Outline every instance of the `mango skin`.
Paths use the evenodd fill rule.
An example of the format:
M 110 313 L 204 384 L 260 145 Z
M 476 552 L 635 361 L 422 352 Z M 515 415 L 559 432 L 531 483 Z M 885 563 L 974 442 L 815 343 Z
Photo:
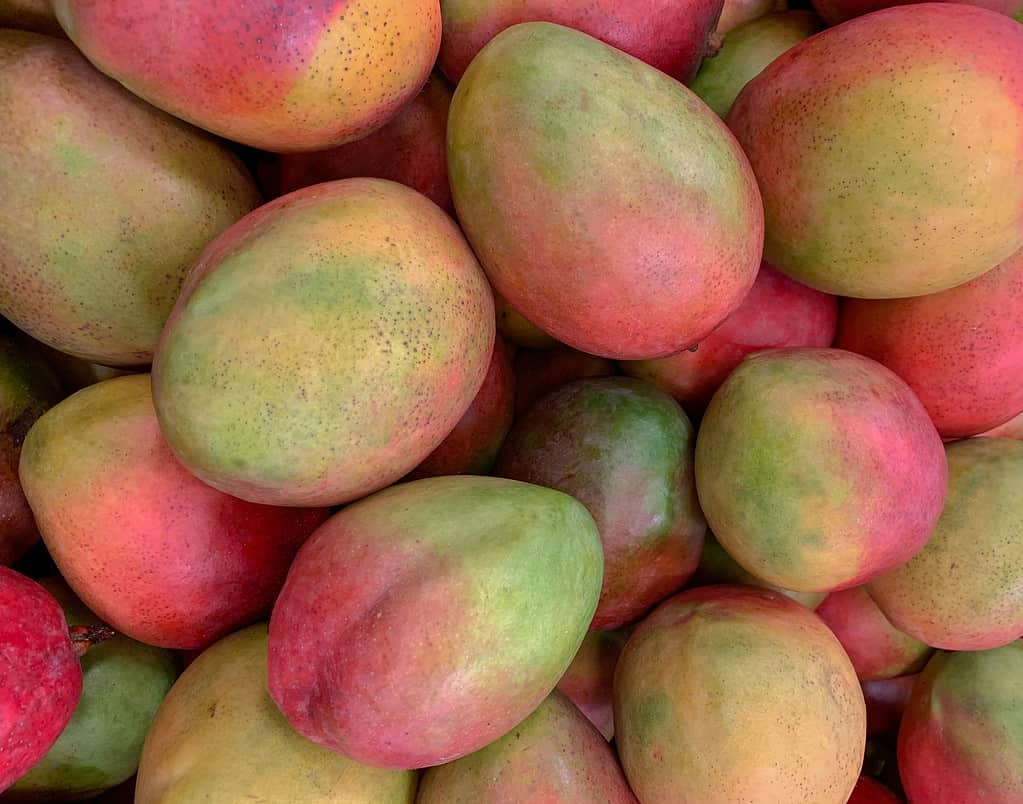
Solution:
M 471 61 L 488 42 L 505 29 L 519 23 L 542 21 L 559 24 L 583 32 L 627 53 L 685 83 L 693 78 L 706 51 L 709 37 L 717 25 L 724 4 L 721 0 L 442 0 L 443 35 L 439 57 L 440 67 L 454 83 L 458 83 Z
M 985 650 L 1003 645 L 1023 635 L 1023 499 L 1019 493 L 1023 479 L 1023 442 L 1002 438 L 973 438 L 946 445 L 949 471 L 948 500 L 931 537 L 921 551 L 904 564 L 869 583 L 870 595 L 895 627 L 934 647 L 952 650 Z
M 862 15 L 893 6 L 907 4 L 905 0 L 812 0 L 815 10 L 828 25 L 833 26 Z M 966 4 L 992 10 L 1012 17 L 1023 13 L 1023 4 L 1018 0 L 970 0 Z
M 145 645 L 118 634 L 101 644 L 91 647 L 81 659 L 84 689 L 74 714 L 57 741 L 42 759 L 5 794 L 3 801 L 17 802 L 78 800 L 116 786 L 132 777 L 137 770 L 145 738 L 157 709 L 179 674 L 177 658 L 169 651 Z M 102 622 L 83 605 L 61 579 L 56 577 L 41 580 L 40 584 L 61 604 L 68 625 L 98 625 Z
M 868 737 L 893 734 L 897 732 L 906 707 L 911 697 L 912 691 L 919 674 L 915 674 L 882 680 L 863 682 L 862 686 L 867 712 L 867 731 Z
M 1009 420 L 1009 421 L 982 434 L 982 436 L 1011 438 L 1018 440 L 1023 440 L 1023 411 L 1020 414 Z
M 814 611 L 835 634 L 848 654 L 861 681 L 881 680 L 920 672 L 933 652 L 930 647 L 897 629 L 891 624 L 873 601 L 865 587 L 861 586 L 830 593 Z
M 63 396 L 59 381 L 47 363 L 13 337 L 0 334 L 0 565 L 13 565 L 38 539 L 38 533 L 31 510 L 23 493 L 18 473 L 18 467 L 23 440 L 34 422 Z
M 439 48 L 441 28 L 438 0 L 328 0 L 322 3 L 258 0 L 241 5 L 223 0 L 178 0 L 170 5 L 159 0 L 142 0 L 126 5 L 113 0 L 54 0 L 56 15 L 67 34 L 95 66 L 156 107 L 229 139 L 269 151 L 298 151 L 323 149 L 363 137 L 387 122 L 421 89 L 430 74 Z M 153 48 L 153 42 L 168 42 L 168 47 Z
M 596 729 L 566 697 L 555 690 L 544 700 L 535 711 L 508 733 L 479 751 L 448 764 L 428 769 L 423 775 L 416 804 L 575 804 L 580 801 L 595 804 L 638 804 L 626 781 L 613 751 Z
M 259 193 L 243 164 L 220 141 L 147 105 L 95 70 L 69 42 L 25 32 L 0 30 L 0 115 L 5 121 L 5 135 L 0 142 L 0 218 L 0 313 L 26 332 L 50 346 L 93 362 L 123 366 L 146 366 L 189 266 L 209 241 L 259 203 Z
M 945 804 L 949 802 L 984 802 L 988 804 L 1015 804 L 1023 799 L 1023 691 L 1019 682 L 1023 675 L 1023 640 L 1018 639 L 1002 647 L 986 651 L 937 654 L 928 665 L 915 687 L 900 729 L 898 741 L 898 760 L 900 775 L 909 798 L 915 804 Z
M 64 36 L 63 31 L 58 23 L 51 4 L 49 0 L 0 0 L 0 28 L 10 28 L 30 31 L 51 36 Z
M 1019 337 L 1023 313 L 1023 249 L 1004 262 L 972 281 L 942 292 L 917 298 L 884 300 L 848 300 L 843 303 L 836 346 L 879 360 L 904 379 L 923 403 L 940 434 L 947 438 L 972 436 L 999 425 L 1023 411 L 1023 338 Z
M 782 12 L 786 10 L 787 4 L 786 0 L 725 0 L 716 30 L 717 34 L 723 36 L 739 26 L 751 21 L 762 17 L 772 12 Z
M 613 359 L 648 359 L 678 352 L 706 335 L 737 306 L 754 281 L 762 248 L 762 206 L 749 163 L 726 127 L 688 89 L 640 61 L 578 31 L 547 23 L 525 23 L 504 30 L 478 54 L 456 89 L 449 116 L 448 160 L 453 196 L 460 221 L 495 289 L 523 316 L 556 339 L 581 351 Z
M 546 333 L 519 313 L 499 294 L 495 294 L 495 309 L 497 317 L 497 329 L 504 337 L 517 346 L 539 350 L 552 348 L 558 346 L 558 341 Z
M 393 768 L 418 768 L 444 763 L 474 752 L 503 735 L 535 709 L 561 678 L 586 633 L 599 597 L 603 558 L 597 526 L 581 503 L 557 491 L 499 478 L 461 476 L 423 479 L 388 489 L 343 509 L 317 531 L 296 558 L 270 619 L 269 692 L 293 727 L 307 738 L 369 765 Z
M 901 804 L 901 800 L 885 786 L 871 777 L 861 776 L 847 804 Z
M 628 781 L 643 804 L 755 802 L 759 804 L 845 804 L 858 778 L 865 746 L 865 706 L 853 668 L 836 638 L 816 616 L 797 603 L 775 592 L 747 587 L 719 586 L 690 590 L 663 603 L 634 630 L 621 656 L 615 676 L 616 741 Z
M 492 295 L 482 270 L 454 222 L 427 198 L 402 185 L 380 179 L 350 179 L 307 187 L 266 204 L 211 243 L 194 267 L 165 328 L 153 366 L 153 393 L 162 429 L 180 461 L 206 483 L 242 499 L 270 505 L 333 505 L 356 499 L 391 484 L 413 469 L 441 443 L 470 405 L 485 377 L 496 333 Z
M 789 278 L 763 262 L 753 286 L 738 308 L 700 342 L 696 351 L 683 351 L 675 355 L 651 361 L 622 362 L 621 367 L 625 374 L 653 383 L 670 394 L 690 412 L 703 411 L 715 391 L 747 354 L 770 348 L 802 346 L 829 347 L 834 339 L 838 316 L 838 301 L 833 297 L 810 288 Z
M 941 440 L 923 407 L 906 384 L 883 365 L 839 349 L 787 348 L 760 352 L 746 357 L 715 394 L 701 423 L 696 446 L 696 479 L 699 499 L 711 530 L 728 553 L 749 572 L 776 586 L 797 591 L 819 592 L 854 587 L 908 560 L 923 547 L 940 515 L 946 494 L 947 469 Z
M 521 349 L 515 356 L 514 368 L 516 377 L 516 389 L 515 408 L 516 416 L 520 417 L 528 411 L 541 399 L 565 385 L 575 381 L 590 378 L 609 377 L 617 374 L 616 364 L 607 359 L 583 353 L 566 346 L 556 346 L 546 349 Z
M 19 473 L 47 549 L 69 585 L 93 612 L 117 631 L 148 644 L 178 649 L 201 649 L 222 635 L 263 616 L 282 586 L 288 566 L 299 546 L 328 515 L 324 509 L 277 508 L 252 504 L 221 493 L 194 477 L 176 460 L 161 433 L 153 406 L 148 374 L 111 379 L 80 391 L 43 414 L 25 439 Z
M 292 730 L 266 692 L 267 625 L 262 622 L 227 636 L 203 652 L 182 675 L 160 707 L 146 741 L 137 782 L 135 804 L 216 804 L 251 800 L 263 804 L 336 804 L 413 804 L 417 781 L 414 773 L 373 769 L 308 742 Z
M 882 10 L 807 39 L 776 59 L 740 93 L 727 120 L 753 165 L 762 194 L 766 218 L 765 259 L 794 278 L 828 293 L 861 298 L 898 298 L 933 293 L 964 283 L 999 264 L 1023 246 L 1023 28 L 1009 18 L 984 9 L 952 3 L 925 3 Z
M 797 10 L 760 17 L 734 29 L 726 36 L 720 49 L 711 57 L 705 59 L 698 74 L 689 86 L 720 117 L 725 118 L 741 89 L 782 53 L 820 30 L 824 26 L 812 11 Z
M 697 567 L 707 526 L 696 498 L 693 461 L 695 430 L 681 407 L 670 397 L 647 383 L 629 378 L 581 379 L 547 396 L 513 426 L 498 458 L 494 474 L 562 491 L 583 503 L 596 521 L 604 548 L 604 577 L 600 600 L 590 628 L 608 631 L 635 622 L 653 606 L 682 587 Z
M 600 732 L 607 741 L 614 737 L 613 707 L 613 678 L 618 659 L 627 639 L 627 629 L 612 631 L 589 631 L 568 668 L 557 684 L 557 690 L 572 702 Z

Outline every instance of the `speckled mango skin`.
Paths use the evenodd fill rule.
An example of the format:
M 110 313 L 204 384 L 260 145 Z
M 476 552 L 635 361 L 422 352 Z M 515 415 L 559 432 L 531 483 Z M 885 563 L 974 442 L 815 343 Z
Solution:
M 936 523 L 946 497 L 947 470 L 941 440 L 921 404 L 904 382 L 882 364 L 839 349 L 787 348 L 760 352 L 746 357 L 715 394 L 702 421 L 696 446 L 696 479 L 700 502 L 712 531 L 731 556 L 748 571 L 774 585 L 798 591 L 833 591 L 858 585 L 908 560 L 923 547 Z
M 267 625 L 263 622 L 231 634 L 208 648 L 188 667 L 163 701 L 145 742 L 136 788 L 135 804 L 216 804 L 251 801 L 263 804 L 413 804 L 417 781 L 415 773 L 370 768 L 314 744 L 294 732 L 267 693 Z
M 979 652 L 939 653 L 930 662 L 915 687 L 900 728 L 898 744 L 898 760 L 901 779 L 911 802 L 915 804 L 949 804 L 953 802 L 983 802 L 987 804 L 1016 804 L 1023 799 L 1023 658 L 1023 640 L 1017 640 L 1003 647 Z
M 584 503 L 598 525 L 604 550 L 604 577 L 600 600 L 591 628 L 608 631 L 632 623 L 656 604 L 682 587 L 698 565 L 706 524 L 696 498 L 693 470 L 694 428 L 680 406 L 666 394 L 644 382 L 630 378 L 616 377 L 576 381 L 545 397 L 512 427 L 494 468 L 497 475 L 556 489 Z
M 923 668 L 932 652 L 930 647 L 897 629 L 890 623 L 871 598 L 864 586 L 830 593 L 814 611 L 835 634 L 848 654 L 861 681 L 881 680 L 918 672 Z
M 672 354 L 700 340 L 737 306 L 752 284 L 760 262 L 763 220 L 758 190 L 746 158 L 724 125 L 684 86 L 638 60 L 578 31 L 547 23 L 526 23 L 504 30 L 480 52 L 456 88 L 447 130 L 449 175 L 458 216 L 495 289 L 527 319 L 563 343 L 591 354 L 618 359 L 645 359 Z
M 510 355 L 502 339 L 497 336 L 488 370 L 479 391 L 466 412 L 440 445 L 409 474 L 409 479 L 448 475 L 467 474 L 485 475 L 490 473 L 513 422 L 515 397 L 515 377 Z
M 819 292 L 789 278 L 763 262 L 753 287 L 737 309 L 699 343 L 696 352 L 686 351 L 653 361 L 621 362 L 621 368 L 625 373 L 652 383 L 667 391 L 689 411 L 703 411 L 718 387 L 747 354 L 770 348 L 805 346 L 828 347 L 833 342 L 838 316 L 838 303 L 835 297 Z
M 997 267 L 966 284 L 936 294 L 908 299 L 876 300 L 847 300 L 843 303 L 836 345 L 880 361 L 904 379 L 923 403 L 940 434 L 947 438 L 972 436 L 1000 425 L 1023 410 L 1023 249 Z
M 1007 17 L 980 8 L 950 3 L 926 3 L 883 10 L 814 36 L 786 52 L 744 88 L 727 120 L 752 163 L 762 194 L 766 217 L 765 258 L 790 276 L 824 291 L 858 298 L 897 298 L 937 292 L 970 280 L 999 264 L 1023 246 L 1023 28 Z
M 39 538 L 31 510 L 24 496 L 18 474 L 18 467 L 23 439 L 33 424 L 43 413 L 63 396 L 59 381 L 46 363 L 13 337 L 0 334 L 0 565 L 11 565 L 25 553 Z
M 432 69 L 440 45 L 441 25 L 439 0 L 252 0 L 242 5 L 230 0 L 141 0 L 127 4 L 114 0 L 53 0 L 57 18 L 68 35 L 95 66 L 156 107 L 224 137 L 266 150 L 283 152 L 323 149 L 357 139 L 382 126 L 423 87 Z
M 29 334 L 48 345 L 93 362 L 127 366 L 148 364 L 165 320 L 172 307 L 187 269 L 208 242 L 260 202 L 258 192 L 243 164 L 216 139 L 150 107 L 95 70 L 69 42 L 27 32 L 4 30 L 0 32 L 0 116 L 5 122 L 5 135 L 0 141 L 0 307 L 0 313 Z
M 73 716 L 55 743 L 41 760 L 9 790 L 3 802 L 52 802 L 84 799 L 122 783 L 134 775 L 137 770 L 144 740 L 159 706 L 179 673 L 177 657 L 169 651 L 143 644 L 118 634 L 100 644 L 92 646 L 80 660 L 83 678 L 82 694 Z M 102 624 L 57 576 L 39 582 L 61 605 L 68 625 L 98 625 Z
M 871 777 L 861 776 L 847 804 L 901 804 L 901 800 L 885 786 Z
M 581 31 L 621 50 L 686 83 L 693 78 L 706 51 L 709 37 L 717 25 L 723 5 L 721 0 L 569 0 L 441 0 L 443 36 L 439 58 L 439 66 L 453 82 L 457 83 L 476 54 L 499 33 L 515 24 L 537 21 L 554 23 Z
M 731 31 L 718 51 L 704 61 L 699 72 L 690 85 L 692 90 L 722 118 L 726 118 L 735 99 L 746 84 L 755 77 L 776 58 L 787 50 L 820 30 L 824 26 L 812 11 L 798 10 L 762 16 Z
M 833 26 L 853 18 L 885 8 L 907 4 L 907 0 L 812 0 L 815 10 L 827 24 Z M 1023 12 L 1023 3 L 1019 0 L 969 0 L 966 4 L 988 9 L 1012 17 Z M 947 0 L 937 0 L 942 2 Z
M 27 434 L 21 456 L 20 477 L 46 546 L 65 579 L 87 606 L 114 629 L 147 644 L 180 649 L 203 648 L 220 636 L 261 617 L 271 605 L 283 583 L 290 561 L 303 541 L 328 515 L 324 509 L 277 508 L 252 504 L 223 494 L 195 478 L 176 460 L 161 433 L 153 407 L 148 374 L 111 379 L 78 392 L 45 413 Z
M 377 767 L 414 768 L 436 765 L 470 754 L 505 734 L 538 706 L 564 674 L 587 631 L 599 597 L 603 558 L 597 526 L 582 504 L 558 491 L 500 478 L 461 476 L 419 480 L 387 489 L 344 509 L 319 529 L 297 556 L 270 620 L 269 693 L 296 730 L 313 741 Z
M 250 501 L 278 505 L 332 505 L 356 499 L 391 484 L 413 469 L 443 441 L 471 404 L 485 377 L 494 344 L 495 322 L 491 290 L 473 254 L 454 222 L 426 197 L 397 183 L 376 179 L 350 179 L 307 187 L 262 206 L 212 243 L 194 267 L 164 331 L 153 366 L 154 397 L 162 429 L 176 454 L 193 473 L 220 490 Z
M 63 31 L 57 21 L 50 0 L 0 0 L 0 28 L 11 28 L 31 31 L 52 36 L 63 36 Z
M 404 184 L 422 193 L 450 213 L 454 210 L 447 175 L 446 144 L 446 129 L 452 91 L 443 77 L 435 72 L 420 91 L 389 122 L 366 137 L 326 151 L 287 154 L 279 156 L 268 169 L 274 196 L 325 181 L 358 177 L 373 177 L 387 179 Z
M 974 438 L 946 445 L 949 471 L 948 500 L 932 536 L 922 550 L 906 563 L 869 583 L 870 595 L 893 624 L 901 630 L 934 647 L 952 650 L 983 650 L 1001 646 L 1023 635 L 1023 495 L 1023 442 L 1000 438 Z
M 613 678 L 618 659 L 627 639 L 627 629 L 612 631 L 589 631 L 567 670 L 557 685 L 557 689 L 579 709 L 608 741 L 614 737 L 613 705 Z
M 504 736 L 477 752 L 448 764 L 427 770 L 422 777 L 416 804 L 579 804 L 638 804 L 626 781 L 613 751 L 596 729 L 570 701 L 558 692 L 552 692 L 533 713 Z
M 794 601 L 774 592 L 746 587 L 718 586 L 690 590 L 663 603 L 632 633 L 619 661 L 615 679 L 616 742 L 629 783 L 643 804 L 728 804 L 742 800 L 761 804 L 845 804 L 858 778 L 865 747 L 865 706 L 855 672 L 836 638 L 817 617 Z

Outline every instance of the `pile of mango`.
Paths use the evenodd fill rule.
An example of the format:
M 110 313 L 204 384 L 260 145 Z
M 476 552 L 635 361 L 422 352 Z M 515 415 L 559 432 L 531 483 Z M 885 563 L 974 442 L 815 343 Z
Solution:
M 455 0 L 0 0 L 0 802 L 92 800 L 117 804 L 1022 804 L 1023 786 L 1023 0 L 903 4 L 897 0 Z

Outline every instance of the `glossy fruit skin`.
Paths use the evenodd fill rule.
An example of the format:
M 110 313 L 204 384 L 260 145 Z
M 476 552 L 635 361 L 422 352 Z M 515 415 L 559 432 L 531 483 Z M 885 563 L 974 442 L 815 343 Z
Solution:
M 898 298 L 936 293 L 982 275 L 1023 247 L 1023 30 L 1005 15 L 955 3 L 924 3 L 882 10 L 825 31 L 788 50 L 745 87 L 729 114 L 728 123 L 749 157 L 761 190 L 766 216 L 765 260 L 794 278 L 826 292 L 858 298 Z
M 916 686 L 902 722 L 898 743 L 898 760 L 902 781 L 912 804 L 944 804 L 948 802 L 983 802 L 993 804 L 1014 804 L 1023 799 L 1023 691 L 1019 685 L 1023 673 L 1023 640 L 1017 640 L 994 650 L 937 654 L 928 665 Z
M 586 354 L 565 346 L 556 345 L 552 348 L 538 349 L 521 349 L 516 354 L 514 364 L 516 383 L 515 413 L 518 418 L 527 412 L 543 397 L 572 382 L 588 378 L 609 377 L 617 373 L 615 364 L 608 359 Z
M 862 776 L 857 783 L 847 804 L 901 804 L 901 800 L 881 783 L 870 777 Z
M 863 697 L 854 671 L 840 644 L 819 618 L 794 601 L 770 591 L 745 587 L 719 586 L 689 590 L 663 603 L 634 630 L 620 658 L 615 679 L 616 742 L 629 783 L 644 804 L 690 801 L 713 804 L 745 800 L 765 804 L 845 804 L 857 780 L 864 754 L 865 716 Z
M 423 194 L 450 213 L 454 210 L 448 181 L 445 136 L 452 91 L 443 77 L 434 73 L 420 92 L 413 98 L 385 125 L 365 137 L 329 150 L 279 155 L 260 173 L 271 189 L 274 197 L 321 182 L 358 177 L 372 177 L 392 180 L 410 187 Z
M 613 678 L 618 659 L 627 639 L 627 629 L 612 631 L 589 631 L 568 668 L 557 685 L 557 689 L 577 707 L 608 741 L 614 737 L 613 707 Z
M 576 381 L 548 395 L 516 423 L 504 444 L 494 474 L 562 491 L 583 503 L 596 520 L 604 550 L 604 577 L 600 600 L 591 628 L 608 631 L 635 622 L 653 606 L 682 587 L 698 565 L 706 524 L 696 499 L 692 454 L 695 432 L 684 411 L 669 396 L 646 383 L 629 378 L 616 377 Z
M 5 121 L 5 135 L 0 142 L 0 219 L 0 313 L 24 331 L 48 345 L 93 362 L 122 366 L 147 366 L 185 274 L 206 243 L 261 202 L 255 184 L 241 161 L 221 141 L 147 105 L 95 70 L 68 41 L 25 32 L 0 30 L 0 115 Z
M 389 121 L 421 88 L 427 79 L 439 49 L 441 26 L 438 0 L 330 0 L 316 4 L 291 0 L 254 0 L 243 5 L 221 0 L 179 0 L 171 5 L 160 0 L 142 0 L 126 5 L 115 0 L 54 0 L 54 9 L 65 32 L 95 66 L 156 107 L 228 139 L 271 151 L 286 152 L 324 149 L 363 137 Z M 152 42 L 168 42 L 174 45 L 154 49 Z
M 762 206 L 750 165 L 726 127 L 688 89 L 645 64 L 583 33 L 548 23 L 526 23 L 504 30 L 480 52 L 456 89 L 449 118 L 448 159 L 453 196 L 460 221 L 495 289 L 524 317 L 561 342 L 585 352 L 614 359 L 647 359 L 675 353 L 702 339 L 736 307 L 751 286 L 760 263 L 762 240 Z
M 479 751 L 445 765 L 428 769 L 422 776 L 416 804 L 574 804 L 585 801 L 595 804 L 638 804 L 626 781 L 613 751 L 597 730 L 565 696 L 556 691 L 550 694 L 532 714 L 505 735 Z
M 22 443 L 26 434 L 39 416 L 63 396 L 60 383 L 48 365 L 11 336 L 0 334 L 0 565 L 13 565 L 39 538 L 31 510 L 24 496 L 18 474 L 18 465 Z
M 858 585 L 908 560 L 923 547 L 940 515 L 946 494 L 947 472 L 942 442 L 919 401 L 903 381 L 881 364 L 839 349 L 787 348 L 760 352 L 746 357 L 715 394 L 699 429 L 696 452 L 697 489 L 709 526 L 729 554 L 750 572 L 778 587 L 800 591 L 833 591 Z
M 269 804 L 337 804 L 412 804 L 415 798 L 416 774 L 371 768 L 313 744 L 294 732 L 267 694 L 267 624 L 260 623 L 228 635 L 207 649 L 187 668 L 161 705 L 146 740 L 139 771 L 135 804 L 194 804 L 199 801 L 220 802 L 260 801 Z
M 291 193 L 259 208 L 211 243 L 193 269 L 164 330 L 153 367 L 154 398 L 163 431 L 179 459 L 198 477 L 226 493 L 268 505 L 333 505 L 357 499 L 393 483 L 413 469 L 438 446 L 466 412 L 484 380 L 493 349 L 495 327 L 492 293 L 471 249 L 453 221 L 431 201 L 411 189 L 387 180 L 358 178 L 320 184 Z
M 862 15 L 893 6 L 908 4 L 906 0 L 812 0 L 814 8 L 824 21 L 833 26 Z M 968 5 L 977 6 L 1010 16 L 1019 15 L 1023 8 L 1019 0 L 969 0 Z M 942 3 L 947 0 L 937 0 Z
M 172 652 L 140 643 L 118 634 L 100 644 L 91 646 L 81 660 L 83 687 L 81 698 L 72 718 L 46 756 L 10 789 L 4 799 L 14 802 L 79 800 L 116 786 L 131 778 L 137 770 L 144 740 L 159 706 L 179 673 L 177 658 Z M 74 595 L 58 576 L 39 582 L 62 606 L 68 625 L 99 625 L 103 624 Z
M 502 31 L 516 24 L 537 21 L 554 23 L 581 31 L 633 56 L 685 83 L 689 82 L 696 73 L 707 49 L 709 36 L 716 28 L 723 6 L 721 0 L 545 0 L 441 0 L 444 30 L 439 59 L 440 67 L 453 82 L 458 83 L 472 60 L 486 44 Z
M 222 635 L 263 616 L 282 587 L 289 563 L 300 545 L 327 516 L 325 509 L 278 508 L 248 503 L 220 492 L 190 475 L 174 456 L 161 433 L 152 402 L 149 375 L 133 375 L 105 381 L 73 394 L 38 420 L 24 442 L 20 468 L 22 482 L 46 546 L 67 582 L 95 614 L 117 631 L 148 644 L 179 649 L 203 648 Z
M 771 348 L 792 347 L 829 347 L 833 342 L 838 316 L 838 302 L 835 297 L 822 293 L 790 279 L 766 263 L 762 263 L 753 287 L 737 309 L 699 343 L 695 351 L 686 350 L 668 357 L 650 361 L 622 362 L 621 367 L 626 374 L 651 382 L 669 393 L 689 411 L 703 411 L 716 390 L 746 355 Z
M 420 480 L 387 489 L 343 509 L 314 534 L 297 556 L 270 620 L 268 691 L 293 727 L 307 738 L 364 763 L 388 768 L 416 768 L 441 764 L 474 752 L 501 736 L 534 710 L 560 679 L 580 645 L 593 616 L 599 596 L 603 558 L 597 526 L 582 504 L 561 492 L 504 479 L 464 475 Z M 453 679 L 451 667 L 462 668 Z
M 1023 249 L 1004 262 L 970 282 L 942 292 L 916 298 L 884 300 L 844 300 L 836 345 L 879 361 L 903 377 L 923 403 L 940 434 L 947 438 L 969 437 L 1003 424 L 1023 410 L 1023 339 L 1018 335 L 1023 315 Z
M 949 650 L 986 650 L 1009 643 L 1023 634 L 1023 499 L 1018 492 L 1023 481 L 1023 442 L 1002 438 L 972 438 L 946 445 L 949 473 L 948 500 L 930 539 L 920 552 L 904 564 L 873 580 L 868 587 L 872 598 L 897 628 L 932 646 Z
M 515 393 L 515 376 L 509 352 L 502 339 L 497 336 L 488 370 L 479 391 L 466 412 L 440 445 L 409 474 L 408 479 L 461 474 L 490 474 L 505 438 L 511 428 L 514 415 Z
M 48 592 L 35 582 L 9 568 L 0 566 L 0 610 L 5 614 L 0 619 L 0 793 L 8 788 L 46 754 L 70 720 L 82 692 L 82 674 L 60 606 Z

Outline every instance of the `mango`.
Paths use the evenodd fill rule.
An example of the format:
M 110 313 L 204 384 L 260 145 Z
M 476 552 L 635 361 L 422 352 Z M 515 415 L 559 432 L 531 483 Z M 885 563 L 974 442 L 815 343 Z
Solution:
M 596 609 L 602 574 L 602 552 L 596 524 L 581 503 L 558 491 L 500 478 L 461 476 L 423 479 L 387 489 L 345 508 L 320 528 L 298 554 L 270 618 L 268 691 L 294 728 L 306 738 L 366 764 L 391 768 L 417 768 L 445 763 L 474 752 L 507 733 L 535 709 L 561 678 L 579 647 Z
M 856 17 L 889 7 L 906 4 L 907 0 L 812 0 L 813 5 L 819 15 L 830 25 L 836 25 Z M 1023 4 L 1018 0 L 968 0 L 967 4 L 989 9 L 1010 16 L 1023 14 Z M 947 0 L 937 0 L 942 3 Z
M 897 732 L 903 715 L 910 699 L 912 691 L 919 674 L 914 674 L 882 680 L 863 682 L 862 686 L 867 712 L 867 731 L 868 737 L 893 734 Z
M 514 367 L 516 379 L 515 410 L 517 417 L 525 414 L 540 400 L 563 386 L 575 381 L 590 378 L 609 377 L 617 374 L 616 365 L 608 359 L 586 354 L 566 346 L 555 345 L 551 348 L 519 350 L 515 357 Z
M 966 282 L 992 269 L 1023 246 L 1023 27 L 1001 14 L 955 3 L 925 3 L 882 10 L 825 31 L 789 49 L 746 86 L 729 113 L 728 123 L 752 163 L 762 194 L 766 218 L 765 259 L 793 278 L 826 292 L 861 298 L 898 298 L 934 293 Z
M 508 340 L 517 346 L 533 349 L 548 349 L 558 345 L 558 341 L 546 333 L 519 313 L 499 294 L 495 293 L 495 307 L 498 331 Z
M 739 26 L 773 12 L 785 12 L 787 5 L 786 0 L 725 0 L 715 33 L 722 37 Z
M 402 185 L 380 179 L 350 179 L 307 187 L 262 206 L 211 243 L 194 267 L 165 328 L 153 366 L 153 394 L 161 427 L 176 455 L 191 472 L 214 487 L 245 500 L 272 505 L 331 505 L 358 499 L 403 477 L 438 447 L 466 412 L 485 378 L 496 332 L 492 293 L 474 255 L 453 221 L 427 198 Z
M 1023 440 L 1023 412 L 1022 412 L 1007 422 L 984 433 L 981 435 L 992 437 L 999 437 L 1010 438 L 1018 440 Z
M 26 332 L 50 346 L 93 362 L 122 366 L 148 365 L 159 335 L 189 267 L 206 243 L 259 203 L 257 188 L 241 162 L 221 142 L 147 105 L 95 70 L 69 42 L 26 32 L 0 30 L 0 116 L 5 122 L 5 135 L 0 141 L 0 306 L 0 313 Z
M 871 777 L 861 776 L 847 804 L 901 804 L 901 800 L 885 786 Z
M 746 157 L 720 120 L 684 86 L 640 61 L 585 34 L 551 23 L 524 23 L 499 33 L 475 58 L 456 89 L 449 116 L 448 161 L 453 196 L 460 221 L 495 289 L 524 317 L 561 342 L 585 352 L 614 359 L 643 359 L 666 356 L 695 344 L 736 308 L 753 283 L 762 251 L 762 209 L 756 183 Z
M 382 126 L 416 95 L 428 78 L 439 49 L 441 28 L 438 0 L 329 0 L 317 4 L 268 0 L 224 4 L 202 0 L 137 0 L 127 5 L 86 0 L 52 0 L 57 17 L 68 36 L 96 67 L 153 105 L 216 134 L 261 149 L 284 152 L 322 149 L 360 138 Z
M 983 650 L 1001 646 L 1023 635 L 1023 497 L 1019 494 L 1023 483 L 1023 442 L 1001 438 L 973 438 L 946 445 L 949 475 L 948 499 L 937 525 L 923 549 L 906 563 L 871 581 L 868 592 L 889 620 L 901 630 L 934 647 L 955 650 Z
M 335 804 L 413 804 L 417 781 L 414 773 L 381 770 L 368 767 L 315 745 L 294 732 L 267 694 L 267 624 L 256 624 L 226 637 L 203 652 L 185 671 L 161 704 L 145 742 L 136 789 L 135 804 L 187 804 L 252 801 L 262 804 Z
M 627 639 L 627 629 L 613 631 L 589 631 L 568 668 L 557 684 L 557 690 L 576 706 L 607 740 L 612 740 L 614 733 L 613 710 L 613 678 L 618 659 Z

